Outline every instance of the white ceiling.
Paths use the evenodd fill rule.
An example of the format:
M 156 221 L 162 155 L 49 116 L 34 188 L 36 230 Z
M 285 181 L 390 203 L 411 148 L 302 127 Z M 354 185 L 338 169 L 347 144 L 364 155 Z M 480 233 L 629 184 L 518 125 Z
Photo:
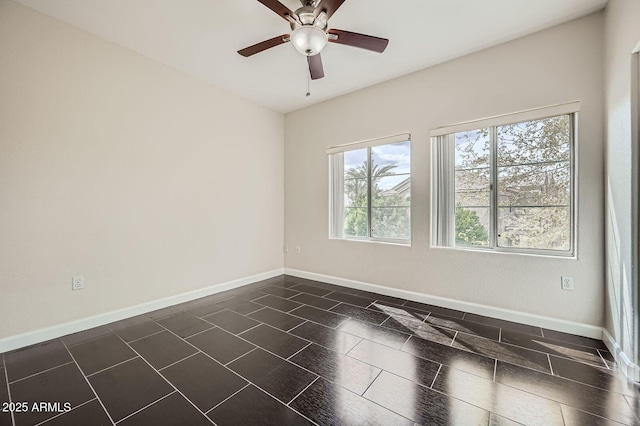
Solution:
M 603 8 L 608 0 L 347 0 L 329 21 L 329 27 L 373 35 L 390 39 L 388 49 L 382 54 L 330 43 L 322 53 L 325 78 L 311 82 L 312 97 L 306 97 L 308 69 L 306 59 L 289 44 L 276 47 L 248 58 L 241 57 L 236 50 L 291 31 L 286 21 L 255 0 L 17 0 L 21 3 L 82 29 L 280 112 L 287 112 L 402 75 L 592 13 Z M 280 0 L 293 11 L 300 6 L 299 0 Z

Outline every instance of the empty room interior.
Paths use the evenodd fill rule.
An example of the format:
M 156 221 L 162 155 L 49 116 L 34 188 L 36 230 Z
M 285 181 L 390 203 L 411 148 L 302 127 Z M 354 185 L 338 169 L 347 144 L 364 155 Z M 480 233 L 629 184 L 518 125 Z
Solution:
M 636 0 L 400 0 L 182 0 L 0 0 L 0 426 L 70 425 L 640 425 L 638 303 L 638 149 L 640 94 L 640 3 Z

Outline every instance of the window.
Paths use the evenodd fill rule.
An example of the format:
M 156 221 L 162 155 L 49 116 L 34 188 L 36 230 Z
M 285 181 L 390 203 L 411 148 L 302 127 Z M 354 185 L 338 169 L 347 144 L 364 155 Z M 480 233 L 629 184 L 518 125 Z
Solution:
M 411 239 L 411 209 L 410 136 L 406 134 L 387 138 L 345 145 L 328 149 L 330 170 L 330 237 L 335 238 L 409 243 Z
M 432 132 L 434 163 L 433 232 L 432 237 L 434 245 L 467 248 L 477 248 L 570 256 L 574 254 L 575 218 L 575 178 L 574 167 L 576 103 L 562 105 L 448 127 Z

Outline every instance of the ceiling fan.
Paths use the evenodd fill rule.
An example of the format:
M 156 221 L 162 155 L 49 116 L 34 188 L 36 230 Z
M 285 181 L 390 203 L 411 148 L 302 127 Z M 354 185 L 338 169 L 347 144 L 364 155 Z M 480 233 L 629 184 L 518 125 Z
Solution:
M 381 53 L 385 50 L 389 42 L 388 39 L 336 29 L 328 29 L 328 20 L 346 0 L 300 0 L 303 6 L 294 12 L 277 0 L 257 0 L 289 22 L 292 30 L 291 34 L 284 34 L 256 44 L 238 51 L 240 55 L 247 57 L 284 43 L 291 42 L 297 51 L 307 57 L 311 77 L 313 80 L 323 78 L 324 72 L 320 54 L 329 41 L 330 42 L 357 47 Z

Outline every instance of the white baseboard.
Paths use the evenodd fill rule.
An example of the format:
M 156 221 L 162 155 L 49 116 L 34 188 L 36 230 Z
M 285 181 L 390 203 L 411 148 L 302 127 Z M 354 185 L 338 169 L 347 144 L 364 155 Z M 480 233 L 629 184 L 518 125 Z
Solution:
M 603 341 L 613 356 L 621 371 L 631 380 L 636 382 L 640 381 L 640 367 L 632 362 L 626 353 L 624 353 L 619 345 L 606 329 L 603 329 L 602 336 Z
M 326 282 L 332 284 L 369 291 L 433 305 L 520 323 L 601 340 L 603 336 L 603 329 L 597 326 L 516 311 L 436 296 L 363 282 L 293 269 L 285 268 L 285 274 L 308 279 Z
M 21 334 L 0 339 L 0 353 L 20 348 L 81 331 L 100 326 L 153 311 L 232 289 L 284 274 L 284 268 L 270 271 L 188 292 L 105 313 Z

